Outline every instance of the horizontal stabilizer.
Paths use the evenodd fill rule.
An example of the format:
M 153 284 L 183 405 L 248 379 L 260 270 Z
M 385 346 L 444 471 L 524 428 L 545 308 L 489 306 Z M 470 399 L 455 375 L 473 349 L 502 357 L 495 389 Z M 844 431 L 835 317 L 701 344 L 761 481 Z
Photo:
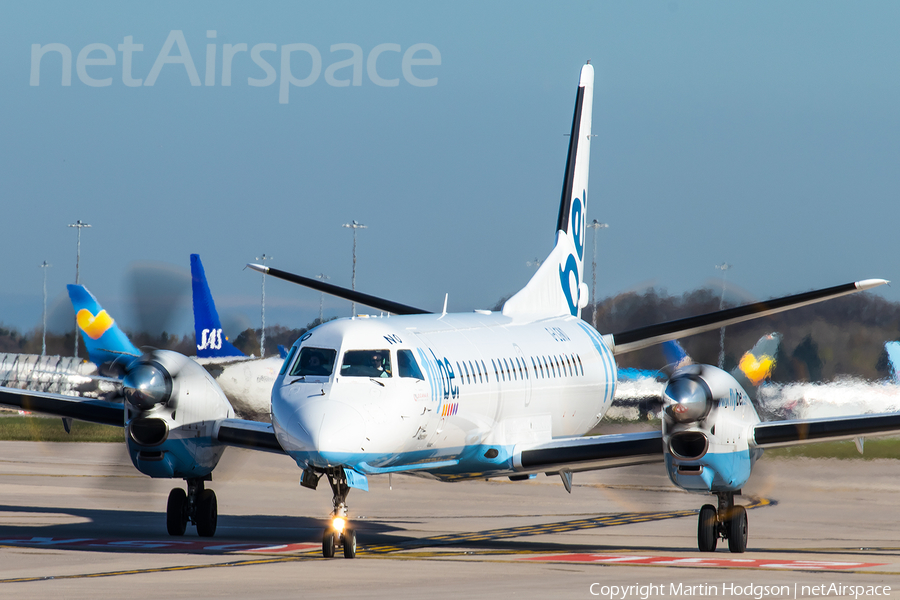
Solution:
M 753 426 L 753 445 L 760 448 L 768 448 L 816 442 L 853 439 L 864 436 L 886 435 L 900 432 L 900 412 L 850 417 L 840 417 L 805 420 L 765 422 Z
M 701 333 L 742 322 L 766 316 L 869 289 L 888 283 L 882 279 L 869 279 L 818 290 L 727 309 L 703 315 L 676 320 L 631 330 L 604 337 L 616 355 L 637 350 L 667 341 Z
M 398 315 L 425 314 L 432 314 L 428 311 L 413 307 L 327 283 L 317 279 L 304 277 L 280 270 L 255 264 L 248 264 L 247 267 L 270 276 L 294 283 L 347 300 L 368 306 L 386 312 Z

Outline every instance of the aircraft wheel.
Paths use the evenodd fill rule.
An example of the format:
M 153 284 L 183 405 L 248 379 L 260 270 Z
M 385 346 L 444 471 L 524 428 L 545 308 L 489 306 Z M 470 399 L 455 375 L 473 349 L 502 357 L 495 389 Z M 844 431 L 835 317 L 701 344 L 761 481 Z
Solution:
M 324 558 L 333 558 L 335 551 L 335 536 L 333 530 L 329 528 L 324 531 L 322 543 L 322 550 Z
M 707 504 L 700 509 L 698 524 L 698 547 L 701 552 L 711 552 L 715 551 L 717 544 L 717 511 L 714 506 Z
M 341 537 L 342 539 L 343 553 L 345 558 L 355 558 L 357 546 L 357 542 L 355 530 L 346 527 Z
M 198 535 L 202 537 L 210 537 L 214 536 L 217 525 L 217 502 L 215 494 L 213 490 L 204 490 L 199 496 L 197 502 L 197 508 L 196 521 Z
M 167 503 L 166 520 L 167 530 L 170 536 L 182 536 L 185 532 L 188 519 L 187 512 L 187 497 L 185 491 L 180 488 L 173 488 L 170 492 Z
M 748 538 L 748 522 L 746 510 L 743 506 L 734 506 L 732 517 L 727 523 L 728 533 L 728 544 L 730 552 L 735 553 L 742 553 L 746 550 Z

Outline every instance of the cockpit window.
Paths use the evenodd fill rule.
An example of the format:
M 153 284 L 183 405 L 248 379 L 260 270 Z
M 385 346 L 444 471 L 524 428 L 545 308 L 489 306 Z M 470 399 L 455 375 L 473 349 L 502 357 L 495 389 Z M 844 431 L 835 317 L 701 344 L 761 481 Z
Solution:
M 397 350 L 398 372 L 400 378 L 415 378 L 425 380 L 411 350 Z
M 353 377 L 360 377 L 383 378 L 391 377 L 392 371 L 391 367 L 390 354 L 389 350 L 351 350 L 345 352 L 339 375 Z
M 283 376 L 286 372 L 289 366 L 292 362 L 295 355 L 297 351 L 297 347 L 295 346 L 290 349 L 289 353 L 285 359 L 282 367 L 279 374 Z
M 336 350 L 310 347 L 304 347 L 300 349 L 299 356 L 288 375 L 292 376 L 329 376 L 332 374 L 336 357 Z

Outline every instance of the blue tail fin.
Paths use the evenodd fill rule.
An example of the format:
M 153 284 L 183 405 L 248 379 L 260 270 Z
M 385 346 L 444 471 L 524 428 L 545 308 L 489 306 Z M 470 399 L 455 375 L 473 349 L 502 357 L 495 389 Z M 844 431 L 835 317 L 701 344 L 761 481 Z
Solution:
M 246 356 L 242 352 L 232 345 L 224 335 L 217 311 L 210 291 L 202 264 L 198 254 L 190 255 L 191 264 L 193 305 L 196 341 L 197 345 L 197 356 L 202 358 L 217 357 Z
M 677 340 L 666 341 L 662 345 L 662 349 L 667 366 L 673 370 L 693 363 L 692 359 Z
M 140 356 L 141 352 L 134 346 L 108 313 L 103 309 L 89 291 L 82 285 L 68 284 L 67 288 L 76 316 L 77 324 L 88 352 L 90 360 L 97 365 L 112 362 L 125 356 Z
M 900 382 L 900 342 L 894 341 L 885 342 L 885 348 L 887 352 L 890 364 L 891 378 L 895 381 Z

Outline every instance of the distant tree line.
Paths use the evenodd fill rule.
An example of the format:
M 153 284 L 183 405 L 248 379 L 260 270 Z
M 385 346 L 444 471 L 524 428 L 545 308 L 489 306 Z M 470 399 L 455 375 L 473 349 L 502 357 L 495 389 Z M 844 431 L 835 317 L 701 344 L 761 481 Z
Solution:
M 197 352 L 194 334 L 174 335 L 165 332 L 155 335 L 144 332 L 126 332 L 134 345 L 139 348 L 151 348 L 173 350 L 189 356 L 195 356 Z M 0 324 L 0 353 L 40 354 L 42 346 L 42 332 L 40 326 L 25 334 L 15 329 L 8 328 Z M 318 317 L 304 327 L 292 329 L 278 325 L 266 327 L 266 356 L 278 356 L 278 345 L 289 347 L 300 337 L 310 329 L 320 324 Z M 64 334 L 47 332 L 46 343 L 48 355 L 74 356 L 74 330 Z M 247 355 L 260 356 L 260 347 L 261 329 L 248 328 L 231 340 L 232 344 Z M 87 353 L 84 345 L 80 343 L 79 356 L 86 359 Z
M 900 339 L 900 305 L 868 293 L 860 293 L 727 327 L 724 338 L 725 368 L 730 370 L 763 334 L 778 332 L 783 338 L 772 379 L 777 382 L 804 381 L 830 381 L 843 375 L 875 380 L 888 376 L 890 368 L 884 348 L 884 342 Z M 709 289 L 688 292 L 681 296 L 672 296 L 652 289 L 643 293 L 630 293 L 605 299 L 596 305 L 598 330 L 602 333 L 622 332 L 650 324 L 712 312 L 719 309 L 720 293 Z M 680 340 L 686 351 L 698 362 L 717 365 L 720 346 L 720 331 L 716 330 Z M 658 346 L 621 355 L 616 359 L 621 367 L 656 368 L 663 366 L 664 359 Z M 583 310 L 583 319 L 592 321 L 594 304 Z M 726 300 L 725 307 L 736 306 Z
M 900 339 L 900 303 L 892 303 L 869 293 L 856 294 L 728 327 L 725 332 L 725 367 L 730 370 L 763 334 L 778 332 L 784 337 L 773 375 L 775 382 L 804 381 L 830 381 L 843 375 L 877 380 L 889 376 L 889 365 L 883 342 Z M 615 333 L 669 320 L 713 312 L 719 309 L 720 293 L 709 289 L 702 289 L 675 296 L 652 289 L 642 293 L 628 293 L 605 299 L 583 310 L 583 319 L 591 323 L 596 308 L 598 330 L 602 333 Z M 132 333 L 130 337 L 136 346 L 169 349 L 188 355 L 196 355 L 195 335 Z M 37 328 L 25 334 L 0 325 L 0 352 L 41 354 L 41 329 Z M 717 330 L 681 340 L 682 345 L 696 361 L 711 364 L 718 363 L 720 335 Z M 289 328 L 279 325 L 266 327 L 266 356 L 276 356 L 278 344 L 289 348 L 300 336 L 320 323 L 317 319 L 300 328 Z M 617 356 L 619 367 L 654 369 L 663 367 L 664 358 L 658 346 Z M 230 341 L 245 354 L 260 356 L 260 328 L 248 328 Z M 47 334 L 47 354 L 72 356 L 74 349 L 73 331 L 63 334 Z M 82 345 L 79 355 L 83 357 L 87 354 Z M 725 301 L 725 307 L 736 305 Z M 502 307 L 502 300 L 494 309 Z

